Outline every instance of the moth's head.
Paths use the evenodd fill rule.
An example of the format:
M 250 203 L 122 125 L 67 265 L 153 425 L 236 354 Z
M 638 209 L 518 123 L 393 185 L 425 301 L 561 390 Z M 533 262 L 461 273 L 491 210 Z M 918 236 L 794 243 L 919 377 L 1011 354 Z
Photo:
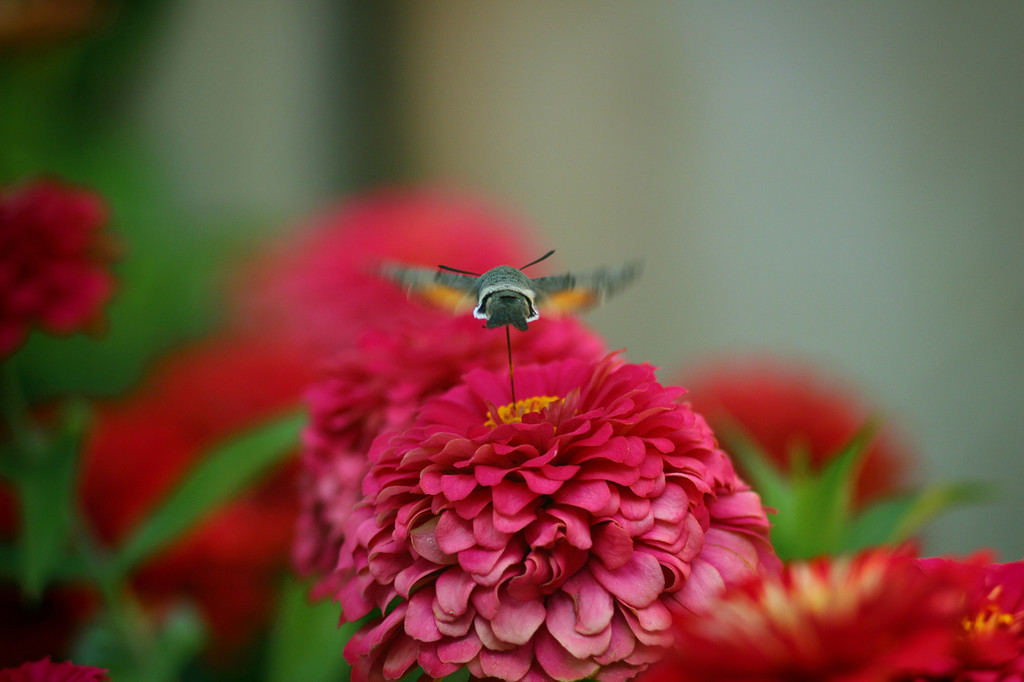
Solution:
M 490 328 L 511 325 L 521 331 L 527 331 L 529 321 L 535 320 L 538 316 L 529 298 L 523 294 L 512 290 L 505 290 L 487 294 L 474 314 L 487 320 L 485 327 Z

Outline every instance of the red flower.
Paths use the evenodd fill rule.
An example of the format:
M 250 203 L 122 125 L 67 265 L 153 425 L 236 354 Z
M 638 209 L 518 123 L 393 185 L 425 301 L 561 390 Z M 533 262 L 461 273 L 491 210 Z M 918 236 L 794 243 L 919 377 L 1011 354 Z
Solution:
M 875 550 L 855 556 L 788 565 L 782 574 L 765 576 L 728 590 L 702 612 L 683 615 L 676 623 L 678 642 L 673 652 L 644 678 L 644 682 L 705 682 L 748 680 L 788 682 L 798 680 L 857 682 L 922 679 L 948 671 L 954 659 L 963 611 L 964 578 L 959 572 L 947 570 L 925 571 L 909 556 Z
M 300 392 L 312 373 L 305 357 L 287 349 L 222 337 L 183 351 L 163 364 L 137 393 L 101 408 L 95 429 L 87 443 L 83 459 L 82 500 L 87 513 L 102 541 L 119 543 L 162 499 L 207 450 L 235 432 L 256 425 L 299 403 Z M 297 504 L 293 488 L 294 467 L 290 465 L 204 521 L 199 528 L 141 567 L 134 580 L 140 598 L 152 607 L 180 599 L 195 599 L 209 622 L 217 643 L 228 650 L 245 641 L 267 619 L 278 574 L 286 567 Z
M 967 584 L 958 645 L 955 650 L 956 662 L 948 671 L 929 679 L 971 682 L 992 682 L 996 680 L 1024 680 L 1024 561 L 984 565 L 976 561 L 958 562 L 946 559 L 925 559 L 920 562 L 929 571 L 958 571 L 963 582 Z
M 53 663 L 48 657 L 38 661 L 26 663 L 17 668 L 0 670 L 0 682 L 104 682 L 110 679 L 107 675 L 108 670 L 90 666 L 79 666 L 69 662 Z
M 687 383 L 690 393 L 688 397 L 696 410 L 705 416 L 728 448 L 731 431 L 738 427 L 750 438 L 782 469 L 789 469 L 794 451 L 805 451 L 814 467 L 820 467 L 834 456 L 865 423 L 870 415 L 869 410 L 848 390 L 813 369 L 768 359 L 746 359 L 730 362 L 724 361 L 694 372 Z M 910 456 L 906 449 L 900 447 L 891 431 L 878 436 L 865 455 L 857 478 L 855 500 L 861 504 L 892 492 L 899 487 L 902 471 Z
M 374 192 L 345 202 L 309 223 L 296 235 L 289 235 L 287 243 L 274 245 L 239 284 L 237 295 L 237 324 L 260 335 L 271 329 L 276 336 L 293 339 L 323 355 L 354 344 L 364 329 L 385 325 L 416 328 L 445 315 L 408 300 L 406 294 L 374 272 L 383 259 L 430 266 L 443 264 L 480 273 L 498 264 L 522 265 L 540 254 L 528 249 L 523 226 L 475 200 L 437 191 L 392 189 Z
M 482 329 L 479 320 L 444 316 L 428 326 L 368 332 L 354 349 L 341 353 L 328 372 L 307 392 L 312 421 L 304 434 L 302 499 L 303 503 L 293 560 L 300 573 L 326 575 L 313 593 L 316 598 L 333 594 L 337 589 L 337 575 L 331 573 L 336 564 L 348 515 L 361 496 L 362 482 L 371 467 L 366 452 L 379 432 L 407 427 L 425 399 L 454 387 L 468 370 L 479 368 L 499 369 L 507 366 L 507 346 L 504 334 Z M 514 336 L 513 353 L 516 365 L 572 358 L 595 360 L 605 354 L 601 340 L 574 320 L 538 320 L 527 333 Z
M 43 180 L 0 190 L 0 359 L 12 353 L 23 341 L 31 325 L 38 324 L 52 333 L 65 333 L 80 329 L 97 319 L 113 288 L 113 279 L 107 267 L 111 255 L 101 230 L 108 218 L 107 211 L 100 197 L 87 190 Z
M 341 587 L 337 595 L 347 621 L 359 619 L 378 606 L 386 616 L 372 618 L 348 643 L 345 655 L 354 663 L 353 679 L 399 679 L 417 662 L 430 677 L 443 677 L 466 665 L 473 676 L 516 680 L 627 679 L 657 657 L 670 640 L 671 613 L 700 608 L 725 585 L 776 564 L 767 539 L 768 522 L 758 498 L 736 475 L 702 418 L 675 400 L 680 391 L 659 386 L 649 366 L 623 364 L 612 356 L 596 363 L 572 360 L 518 368 L 515 389 L 524 398 L 512 406 L 507 373 L 478 370 L 467 373 L 464 384 L 426 402 L 408 429 L 383 434 L 374 441 L 364 499 L 351 516 L 339 560 Z

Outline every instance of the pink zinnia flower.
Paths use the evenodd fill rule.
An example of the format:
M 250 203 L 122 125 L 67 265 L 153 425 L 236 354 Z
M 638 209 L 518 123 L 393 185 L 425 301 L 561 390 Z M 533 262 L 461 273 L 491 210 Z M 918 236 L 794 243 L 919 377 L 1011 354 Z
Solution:
M 956 570 L 924 571 L 911 556 L 874 549 L 863 554 L 787 565 L 782 574 L 765 576 L 731 588 L 702 612 L 682 615 L 676 623 L 678 642 L 672 653 L 643 677 L 643 682 L 711 682 L 745 680 L 788 682 L 795 680 L 858 682 L 923 679 L 949 669 L 960 629 L 965 582 Z
M 0 359 L 12 353 L 23 341 L 32 325 L 37 324 L 53 333 L 66 333 L 84 328 L 99 318 L 102 304 L 109 298 L 113 287 L 113 278 L 108 269 L 112 249 L 101 230 L 108 218 L 107 209 L 99 196 L 88 190 L 59 184 L 48 179 L 0 190 Z
M 287 237 L 287 241 L 271 245 L 242 278 L 236 290 L 236 324 L 261 335 L 270 329 L 277 338 L 291 339 L 312 349 L 319 357 L 353 345 L 364 330 L 383 325 L 418 328 L 448 314 L 409 300 L 404 292 L 375 273 L 375 269 L 385 260 L 430 266 L 443 264 L 480 273 L 499 264 L 521 265 L 539 256 L 541 249 L 531 248 L 526 227 L 479 200 L 437 190 L 392 188 L 361 195 L 329 209 Z
M 870 409 L 848 388 L 810 367 L 768 358 L 743 358 L 730 361 L 723 360 L 687 374 L 688 398 L 696 409 L 705 417 L 728 448 L 731 432 L 737 427 L 783 470 L 789 470 L 795 450 L 805 452 L 814 468 L 822 467 L 846 445 L 871 415 Z M 864 455 L 856 480 L 855 500 L 862 504 L 894 491 L 900 487 L 902 473 L 912 456 L 890 429 L 877 436 Z
M 662 388 L 649 366 L 626 364 L 612 355 L 596 363 L 572 360 L 520 367 L 516 373 L 517 403 L 512 406 L 507 374 L 479 369 L 466 375 L 464 384 L 426 402 L 409 428 L 380 435 L 369 452 L 373 465 L 364 486 L 365 497 L 351 517 L 338 568 L 344 583 L 337 595 L 346 620 L 354 621 L 378 607 L 385 615 L 372 618 L 348 643 L 345 655 L 354 663 L 352 679 L 400 679 L 417 662 L 430 677 L 443 677 L 467 665 L 471 675 L 509 680 L 627 679 L 657 658 L 671 642 L 671 614 L 702 608 L 723 586 L 776 565 L 768 540 L 768 522 L 757 495 L 738 478 L 701 417 L 676 400 L 681 390 Z
M 110 679 L 107 675 L 107 669 L 76 665 L 70 662 L 53 663 L 48 657 L 38 661 L 26 663 L 17 668 L 0 670 L 0 682 L 104 682 Z
M 337 588 L 337 575 L 333 573 L 348 517 L 361 496 L 361 485 L 371 465 L 366 453 L 374 438 L 383 431 L 406 428 L 425 399 L 454 387 L 468 370 L 482 368 L 500 370 L 507 366 L 506 336 L 498 331 L 481 329 L 480 320 L 443 316 L 431 324 L 367 332 L 355 348 L 342 352 L 307 393 L 312 420 L 304 435 L 302 494 L 303 507 L 296 536 L 294 562 L 300 573 L 324 576 L 313 596 L 333 595 Z M 515 364 L 540 363 L 569 358 L 596 360 L 605 353 L 603 342 L 574 319 L 536 321 L 526 333 L 514 332 L 512 353 Z

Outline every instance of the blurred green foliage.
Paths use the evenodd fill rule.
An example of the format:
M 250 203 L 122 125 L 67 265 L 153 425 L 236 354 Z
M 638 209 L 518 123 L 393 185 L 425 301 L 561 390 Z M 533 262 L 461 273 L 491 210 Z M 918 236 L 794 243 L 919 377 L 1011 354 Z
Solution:
M 112 214 L 109 230 L 115 238 L 117 289 L 108 309 L 107 325 L 95 335 L 60 338 L 35 333 L 19 353 L 19 367 L 27 397 L 31 402 L 65 394 L 112 395 L 122 391 L 138 378 L 150 359 L 173 345 L 210 329 L 221 311 L 218 293 L 224 264 L 231 261 L 244 242 L 251 243 L 256 221 L 234 218 L 212 224 L 189 218 L 176 204 L 151 150 L 132 125 L 129 113 L 132 88 L 146 62 L 147 48 L 157 35 L 168 0 L 139 0 L 96 4 L 106 9 L 94 31 L 60 42 L 0 51 L 0 185 L 47 174 L 93 189 L 104 197 Z
M 789 470 L 783 472 L 738 425 L 732 425 L 727 436 L 733 456 L 742 464 L 751 484 L 767 507 L 773 508 L 771 542 L 782 561 L 805 560 L 821 556 L 845 554 L 883 545 L 896 546 L 913 539 L 935 517 L 957 506 L 989 500 L 992 492 L 990 486 L 974 483 L 934 484 L 923 489 L 875 501 L 860 510 L 853 505 L 853 498 L 858 472 L 876 433 L 876 424 L 871 419 L 817 471 L 812 468 L 808 454 L 798 450 L 791 453 Z

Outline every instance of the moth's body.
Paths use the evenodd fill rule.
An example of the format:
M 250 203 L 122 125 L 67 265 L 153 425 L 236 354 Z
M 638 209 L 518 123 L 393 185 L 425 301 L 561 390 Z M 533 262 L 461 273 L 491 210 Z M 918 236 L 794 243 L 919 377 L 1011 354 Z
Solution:
M 528 328 L 528 323 L 540 318 L 535 306 L 535 292 L 530 278 L 520 270 L 507 265 L 500 265 L 482 274 L 477 280 L 477 305 L 473 312 L 474 317 L 486 320 L 485 328 L 493 328 L 510 324 L 520 330 L 525 332 Z
M 625 287 L 639 274 L 641 267 L 637 262 L 617 267 L 600 269 L 581 275 L 567 274 L 531 279 L 519 269 L 506 265 L 497 266 L 478 276 L 471 273 L 387 264 L 382 269 L 382 274 L 406 288 L 408 292 L 456 312 L 472 310 L 474 317 L 486 320 L 485 327 L 492 328 L 509 325 L 526 332 L 529 323 L 541 317 L 538 310 L 555 315 L 592 306 Z

